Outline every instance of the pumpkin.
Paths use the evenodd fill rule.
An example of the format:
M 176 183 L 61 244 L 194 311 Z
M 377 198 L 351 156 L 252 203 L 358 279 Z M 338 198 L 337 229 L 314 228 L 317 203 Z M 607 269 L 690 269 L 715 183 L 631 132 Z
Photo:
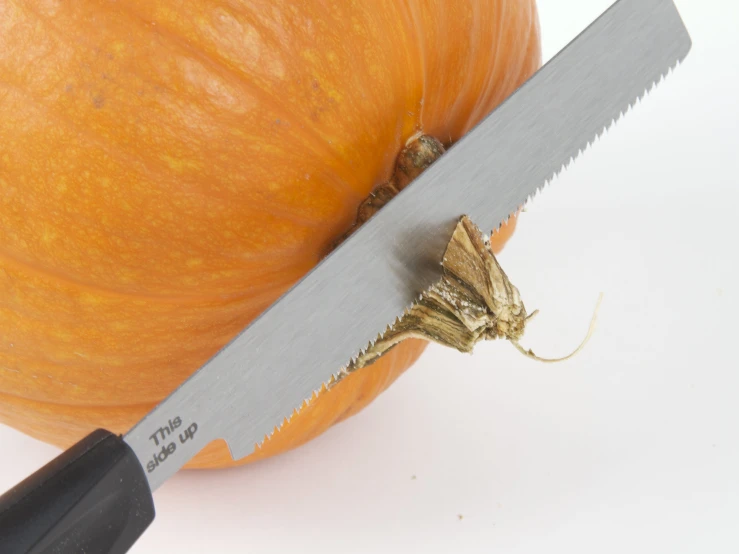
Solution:
M 46 0 L 6 0 L 0 3 L 0 422 L 64 449 L 98 426 L 122 434 L 317 263 L 331 243 L 352 225 L 360 201 L 390 176 L 396 156 L 408 139 L 423 132 L 450 146 L 524 82 L 542 63 L 535 0 L 304 0 L 76 1 Z M 368 405 L 420 357 L 426 343 L 410 339 L 321 395 L 250 457 L 234 462 L 221 441 L 210 444 L 185 467 L 224 467 L 271 456 L 305 443 Z M 497 252 L 514 229 L 515 220 L 492 237 Z

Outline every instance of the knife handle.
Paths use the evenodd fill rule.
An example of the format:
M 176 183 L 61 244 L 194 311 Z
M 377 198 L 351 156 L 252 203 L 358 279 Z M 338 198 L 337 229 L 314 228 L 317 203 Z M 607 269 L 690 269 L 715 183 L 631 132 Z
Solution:
M 155 514 L 152 495 L 145 473 L 132 449 L 120 437 L 102 429 L 97 429 L 0 497 L 0 551 L 4 554 L 78 554 L 83 552 L 99 554 L 122 554 L 128 551 L 153 520 Z

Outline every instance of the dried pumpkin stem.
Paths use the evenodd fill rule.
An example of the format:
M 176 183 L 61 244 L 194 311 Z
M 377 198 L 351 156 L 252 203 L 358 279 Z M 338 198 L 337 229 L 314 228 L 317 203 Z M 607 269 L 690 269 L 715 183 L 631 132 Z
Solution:
M 498 263 L 488 241 L 468 217 L 463 216 L 457 225 L 442 260 L 442 277 L 438 282 L 422 293 L 420 299 L 415 303 L 380 337 L 346 367 L 349 373 L 375 361 L 397 344 L 409 338 L 425 339 L 464 352 L 472 352 L 474 345 L 481 341 L 502 338 L 517 342 L 523 334 L 528 317 L 518 290 L 510 281 Z

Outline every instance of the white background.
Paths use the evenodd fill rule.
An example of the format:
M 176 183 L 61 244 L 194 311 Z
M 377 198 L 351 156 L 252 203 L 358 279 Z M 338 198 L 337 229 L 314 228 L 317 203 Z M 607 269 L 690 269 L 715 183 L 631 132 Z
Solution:
M 499 259 L 529 307 L 541 309 L 524 342 L 542 355 L 561 355 L 581 341 L 599 292 L 605 292 L 595 336 L 581 355 L 566 364 L 542 365 L 524 358 L 505 342 L 483 344 L 469 357 L 433 345 L 413 368 L 365 411 L 301 449 L 264 463 L 228 471 L 181 473 L 156 492 L 157 520 L 132 551 L 136 554 L 236 552 L 275 553 L 291 552 L 354 553 L 376 552 L 641 553 L 739 553 L 739 322 L 737 239 L 739 235 L 739 37 L 739 8 L 734 0 L 675 0 L 695 42 L 686 63 L 537 198 L 522 217 L 517 234 Z M 610 5 L 611 0 L 539 0 L 545 61 Z M 0 426 L 0 492 L 57 454 L 57 450 Z

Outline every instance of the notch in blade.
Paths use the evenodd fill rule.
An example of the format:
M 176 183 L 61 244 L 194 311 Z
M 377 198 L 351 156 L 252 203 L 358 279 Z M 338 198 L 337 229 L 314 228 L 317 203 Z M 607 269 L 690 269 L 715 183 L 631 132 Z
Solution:
M 440 277 L 440 259 L 457 219 L 466 213 L 481 229 L 495 229 L 573 159 L 687 55 L 692 43 L 672 0 L 619 0 L 543 67 L 501 105 L 357 231 L 141 421 L 125 437 L 145 469 L 153 491 L 212 440 L 225 439 L 235 460 L 247 456 L 367 345 L 383 333 L 426 288 Z M 189 439 L 155 463 L 162 446 L 152 438 L 170 421 L 180 421 L 183 429 L 194 429 Z

